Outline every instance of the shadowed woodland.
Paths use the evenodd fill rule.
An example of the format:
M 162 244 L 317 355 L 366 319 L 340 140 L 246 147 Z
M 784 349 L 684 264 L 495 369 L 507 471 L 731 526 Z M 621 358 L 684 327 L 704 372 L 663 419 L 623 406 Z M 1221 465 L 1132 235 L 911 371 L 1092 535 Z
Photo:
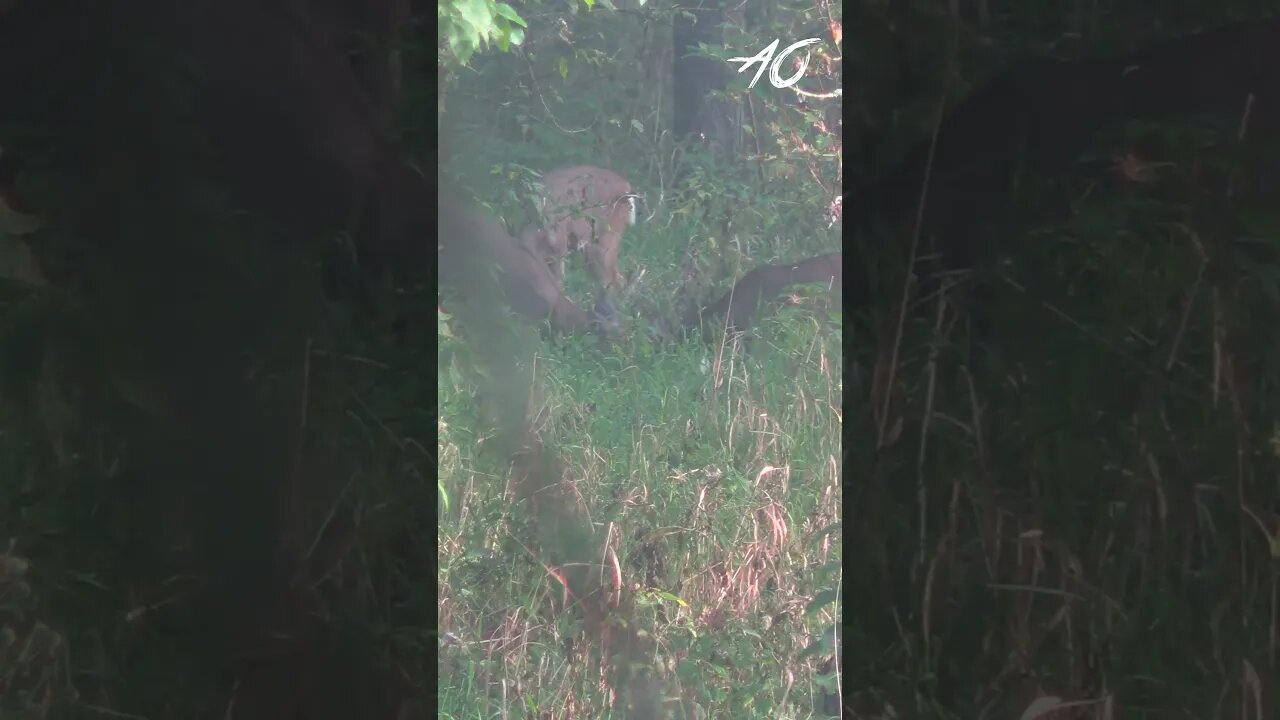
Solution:
M 5 656 L 1 694 L 6 712 L 22 717 L 426 717 L 430 653 L 378 640 L 371 618 L 399 613 L 402 622 L 429 628 L 427 608 L 392 600 L 412 592 L 402 564 L 430 570 L 432 492 L 424 488 L 432 453 L 403 439 L 430 435 L 434 400 L 430 382 L 399 390 L 403 410 L 393 422 L 372 397 L 377 373 L 413 373 L 408 353 L 390 365 L 370 361 L 366 343 L 381 334 L 377 277 L 396 267 L 431 283 L 432 182 L 413 169 L 385 126 L 388 108 L 338 48 L 353 40 L 338 27 L 390 28 L 388 17 L 325 18 L 285 3 L 16 3 L 4 3 L 0 17 L 0 113 L 7 207 L 38 226 L 21 228 L 31 272 L 4 287 L 3 520 L 10 542 L 4 600 L 5 626 L 20 651 Z M 359 315 L 328 303 L 329 298 L 362 297 Z M 360 273 L 328 260 L 358 255 Z M 394 485 L 401 502 L 372 501 Z M 371 551 L 383 560 L 356 561 Z
M 1280 23 L 1254 5 L 1121 3 L 1053 9 L 1044 4 L 882 8 L 869 3 L 850 39 L 915 62 L 853 68 L 853 121 L 845 137 L 852 159 L 846 228 L 853 280 L 845 301 L 868 303 L 867 314 L 847 307 L 857 407 L 849 410 L 844 638 L 845 709 L 855 717 L 1038 718 L 1266 718 L 1276 713 L 1277 535 L 1275 416 L 1277 302 L 1275 49 Z

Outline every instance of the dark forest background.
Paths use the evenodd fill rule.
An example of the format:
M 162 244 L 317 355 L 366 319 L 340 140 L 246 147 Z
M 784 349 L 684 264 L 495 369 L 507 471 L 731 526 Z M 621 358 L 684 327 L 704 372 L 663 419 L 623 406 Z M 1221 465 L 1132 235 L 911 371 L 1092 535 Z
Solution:
M 846 241 L 859 247 L 874 311 L 845 319 L 854 364 L 846 441 L 844 702 L 862 717 L 1264 717 L 1274 712 L 1277 604 L 1276 363 L 1275 99 L 1269 58 L 1278 33 L 1273 6 L 1262 3 L 960 3 L 862 3 L 847 27 L 856 54 L 845 87 L 850 196 L 846 200 Z M 918 279 L 904 290 L 907 266 Z

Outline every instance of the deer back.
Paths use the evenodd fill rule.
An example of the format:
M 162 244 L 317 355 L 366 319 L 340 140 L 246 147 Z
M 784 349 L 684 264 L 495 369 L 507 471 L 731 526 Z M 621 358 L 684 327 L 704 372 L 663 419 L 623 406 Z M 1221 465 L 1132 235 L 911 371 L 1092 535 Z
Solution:
M 442 196 L 439 205 L 439 264 L 441 284 L 453 287 L 472 302 L 493 303 L 499 294 L 518 313 L 534 319 L 550 319 L 556 331 L 577 331 L 589 326 L 588 314 L 564 295 L 547 265 L 524 250 L 498 220 L 475 206 L 450 200 Z

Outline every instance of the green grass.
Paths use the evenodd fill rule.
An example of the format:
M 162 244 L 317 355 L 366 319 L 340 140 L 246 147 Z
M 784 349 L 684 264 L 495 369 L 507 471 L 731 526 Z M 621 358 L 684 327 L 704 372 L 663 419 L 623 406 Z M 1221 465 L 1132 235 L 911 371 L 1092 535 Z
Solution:
M 1124 183 L 1109 175 L 1088 183 L 1031 186 L 1025 192 L 1070 194 L 1073 214 L 1004 237 L 1002 260 L 982 268 L 983 304 L 930 305 L 908 319 L 893 386 L 876 385 L 871 397 L 892 396 L 886 426 L 903 428 L 877 452 L 874 411 L 851 416 L 850 468 L 872 468 L 863 482 L 850 484 L 857 521 L 846 525 L 846 542 L 859 556 L 846 580 L 847 664 L 854 706 L 938 719 L 1021 717 L 1038 697 L 1080 703 L 1052 718 L 1269 717 L 1276 704 L 1277 557 L 1272 540 L 1280 528 L 1275 486 L 1278 378 L 1275 263 L 1280 254 L 1275 224 L 1240 191 L 1230 204 L 1220 199 L 1242 179 L 1223 155 L 1169 132 L 1170 139 L 1153 159 L 1170 163 L 1150 183 Z M 891 334 L 876 340 L 882 356 Z
M 607 353 L 590 340 L 568 340 L 558 349 L 537 345 L 535 374 L 529 361 L 521 363 L 547 416 L 540 434 L 565 458 L 572 509 L 591 523 L 590 554 L 603 566 L 616 555 L 626 591 L 634 597 L 634 623 L 656 641 L 649 663 L 661 679 L 665 703 L 698 717 L 823 718 L 822 696 L 836 685 L 833 667 L 820 667 L 830 652 L 839 612 L 835 592 L 840 580 L 840 507 L 841 355 L 839 327 L 817 321 L 815 313 L 792 310 L 759 327 L 746 352 L 741 342 L 712 346 L 698 342 L 657 347 L 641 333 Z M 477 384 L 441 358 L 439 626 L 457 640 L 442 643 L 440 655 L 440 717 L 484 718 L 529 712 L 538 717 L 611 717 L 610 698 L 577 614 L 558 609 L 561 590 L 525 542 L 529 519 L 506 488 L 504 461 L 483 442 L 490 432 L 469 408 Z

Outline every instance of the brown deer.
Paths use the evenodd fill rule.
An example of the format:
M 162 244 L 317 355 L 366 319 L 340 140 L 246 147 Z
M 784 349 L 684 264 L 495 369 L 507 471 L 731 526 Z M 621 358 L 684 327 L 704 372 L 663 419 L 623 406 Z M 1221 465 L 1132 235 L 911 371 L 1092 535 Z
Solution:
M 702 323 L 705 331 L 717 327 L 727 327 L 730 331 L 747 330 L 762 306 L 775 300 L 791 285 L 809 283 L 819 283 L 828 285 L 838 308 L 842 294 L 842 253 L 836 252 L 811 258 L 792 264 L 763 266 L 750 271 L 741 279 L 720 299 L 691 314 L 685 321 L 686 328 L 692 329 Z
M 501 222 L 475 206 L 441 194 L 439 205 L 439 276 L 441 285 L 452 287 L 471 300 L 486 302 L 499 292 L 516 312 L 536 320 L 550 319 L 552 327 L 556 332 L 575 332 L 598 324 L 607 325 L 608 303 L 599 305 L 594 318 L 562 293 L 561 286 L 545 263 L 527 252 L 507 231 Z M 500 288 L 493 286 L 495 268 Z
M 537 202 L 542 224 L 529 225 L 520 233 L 520 243 L 530 253 L 545 260 L 550 266 L 557 282 L 562 288 L 565 256 L 580 251 L 586 256 L 588 267 L 606 291 L 618 284 L 617 264 L 622 234 L 636 219 L 635 196 L 628 181 L 612 171 L 592 166 L 571 166 L 547 172 L 542 179 L 542 190 Z

